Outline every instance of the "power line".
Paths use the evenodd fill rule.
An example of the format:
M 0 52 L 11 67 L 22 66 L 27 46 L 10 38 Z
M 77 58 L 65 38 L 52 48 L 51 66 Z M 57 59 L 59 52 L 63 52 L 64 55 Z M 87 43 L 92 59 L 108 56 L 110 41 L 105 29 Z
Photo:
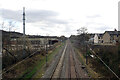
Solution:
M 116 77 L 120 80 L 119 76 L 106 64 L 98 55 L 96 55 L 95 51 L 94 51 L 88 46 L 95 56 L 107 67 Z
M 37 51 L 27 57 L 13 66 L 6 70 L 5 72 L 1 73 L 0 72 L 0 77 L 2 75 L 13 68 L 27 59 L 31 56 L 35 54 L 35 53 L 39 51 L 38 49 Z

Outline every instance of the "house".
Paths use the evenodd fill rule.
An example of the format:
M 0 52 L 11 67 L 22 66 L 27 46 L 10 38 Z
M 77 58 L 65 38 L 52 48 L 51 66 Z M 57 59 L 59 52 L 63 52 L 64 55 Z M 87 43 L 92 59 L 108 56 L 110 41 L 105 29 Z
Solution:
M 111 43 L 115 43 L 119 41 L 120 41 L 120 31 L 115 31 L 117 30 L 113 31 L 105 31 L 105 33 L 103 35 L 103 43 L 107 43 L 107 44 Z
M 89 43 L 98 44 L 99 43 L 103 43 L 103 39 L 102 38 L 103 34 L 99 33 L 96 33 L 91 35 L 90 33 L 90 36 Z
M 98 35 L 96 33 L 94 36 L 94 43 L 97 44 L 99 40 L 98 39 Z
M 95 34 L 94 38 L 94 42 L 95 44 L 102 43 L 103 43 L 103 39 L 102 38 L 103 34 L 99 33 L 100 34 Z
M 91 44 L 95 43 L 94 42 L 94 38 L 95 34 L 91 33 L 89 34 L 89 38 L 88 42 Z

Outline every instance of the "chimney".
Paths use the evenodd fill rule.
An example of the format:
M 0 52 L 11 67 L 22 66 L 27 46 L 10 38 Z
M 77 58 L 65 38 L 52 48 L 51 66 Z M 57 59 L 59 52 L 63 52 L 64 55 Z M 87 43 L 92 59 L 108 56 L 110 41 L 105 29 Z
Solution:
M 115 27 L 114 31 L 117 31 Z

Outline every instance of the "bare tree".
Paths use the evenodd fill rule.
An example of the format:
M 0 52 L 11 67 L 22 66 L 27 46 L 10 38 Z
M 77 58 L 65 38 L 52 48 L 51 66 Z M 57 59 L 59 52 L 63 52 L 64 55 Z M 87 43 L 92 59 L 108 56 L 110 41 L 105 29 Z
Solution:
M 87 33 L 87 28 L 85 27 L 81 27 L 81 28 L 77 30 L 77 31 L 79 35 L 78 36 L 78 40 L 80 44 L 80 47 L 83 47 L 83 51 L 85 51 L 86 55 L 86 65 L 88 61 L 87 58 L 87 44 L 88 46 L 87 41 L 89 38 L 87 34 L 88 32 Z
M 78 33 L 76 33 L 80 35 L 81 34 L 86 34 L 87 32 L 87 28 L 86 27 L 82 27 L 77 30 Z
M 84 42 L 88 40 L 88 34 L 87 36 L 88 31 L 87 33 L 87 28 L 86 27 L 82 27 L 77 30 L 77 34 L 79 34 L 78 37 L 79 40 L 77 40 L 81 43 L 86 44 Z
M 3 31 L 4 28 L 4 23 L 3 21 L 1 25 Z

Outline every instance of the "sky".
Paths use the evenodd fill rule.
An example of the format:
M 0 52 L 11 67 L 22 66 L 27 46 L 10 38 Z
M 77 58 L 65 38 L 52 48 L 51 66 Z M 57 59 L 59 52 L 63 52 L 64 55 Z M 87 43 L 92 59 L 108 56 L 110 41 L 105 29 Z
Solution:
M 118 29 L 118 4 L 119 0 L 1 0 L 0 3 L 0 29 L 7 30 L 9 30 L 23 33 L 22 13 L 23 7 L 25 7 L 26 17 L 26 34 L 35 35 L 40 35 L 59 36 L 64 35 L 68 37 L 71 35 L 76 35 L 77 33 L 77 29 L 82 28 L 80 27 L 85 27 L 89 30 L 86 30 L 90 33 L 103 33 L 106 31 L 113 31 L 115 28 Z

